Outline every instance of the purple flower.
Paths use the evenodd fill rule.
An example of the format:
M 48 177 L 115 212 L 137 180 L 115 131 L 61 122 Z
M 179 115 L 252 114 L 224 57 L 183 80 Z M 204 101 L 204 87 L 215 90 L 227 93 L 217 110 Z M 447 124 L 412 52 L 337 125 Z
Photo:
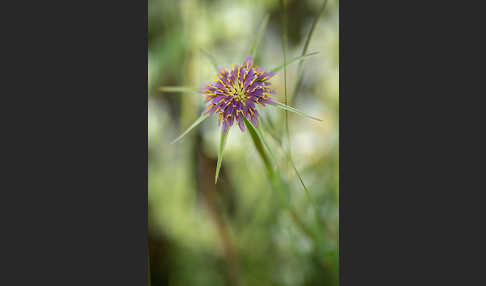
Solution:
M 215 81 L 208 84 L 200 91 L 206 95 L 207 108 L 203 113 L 218 114 L 218 125 L 223 125 L 223 133 L 237 121 L 241 130 L 244 131 L 245 127 L 243 120 L 240 115 L 244 116 L 255 125 L 257 125 L 257 119 L 259 115 L 256 109 L 257 104 L 263 106 L 276 103 L 269 97 L 276 92 L 270 88 L 271 83 L 267 81 L 276 73 L 266 72 L 261 68 L 254 66 L 251 56 L 248 56 L 242 65 L 238 66 L 233 65 L 231 71 L 221 67 Z

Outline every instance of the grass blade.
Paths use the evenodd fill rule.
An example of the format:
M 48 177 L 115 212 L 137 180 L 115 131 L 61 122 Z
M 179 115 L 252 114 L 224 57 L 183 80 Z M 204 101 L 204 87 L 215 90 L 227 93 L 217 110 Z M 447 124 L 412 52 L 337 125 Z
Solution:
M 301 176 L 296 167 L 290 154 L 289 152 L 289 158 L 288 158 L 302 186 L 303 187 L 307 197 L 314 211 L 315 226 L 314 228 L 315 236 L 313 235 L 310 237 L 314 237 L 320 247 L 317 247 L 322 254 L 326 253 L 324 252 L 326 251 L 322 249 L 322 245 L 323 247 L 325 243 L 324 236 L 325 236 L 323 231 L 320 225 L 321 222 L 319 218 L 319 214 L 318 209 L 315 202 L 313 200 L 308 189 L 307 188 Z
M 206 51 L 202 49 L 201 50 L 201 51 L 209 60 L 213 66 L 216 72 L 218 72 L 218 65 L 216 60 L 215 57 Z
M 294 170 L 305 192 L 309 201 L 313 204 L 314 204 L 312 199 L 310 195 L 310 193 L 305 184 L 293 161 L 294 160 L 290 157 L 287 159 L 289 159 Z
M 170 92 L 175 93 L 179 92 L 184 93 L 188 92 L 189 93 L 200 93 L 199 90 L 199 88 L 193 87 L 175 86 L 163 86 L 159 88 L 159 91 L 166 92 Z
M 270 70 L 270 72 L 277 72 L 289 65 L 299 60 L 301 60 L 310 56 L 318 54 L 320 52 L 313 52 L 308 54 L 300 56 L 299 56 L 281 65 Z
M 323 121 L 323 120 L 306 114 L 303 112 L 297 109 L 286 105 L 279 102 L 276 102 L 276 106 L 282 109 L 293 112 L 302 116 L 304 116 L 317 121 Z
M 209 114 L 210 113 L 205 113 L 207 114 L 202 114 L 187 130 L 174 140 L 169 144 L 173 144 L 177 142 L 181 139 L 189 132 L 203 121 L 207 118 L 208 118 Z
M 250 54 L 254 60 L 256 53 L 256 49 L 259 43 L 265 29 L 268 23 L 269 17 L 268 13 L 264 18 L 264 19 L 258 30 L 257 35 L 252 44 L 250 50 Z
M 222 161 L 222 157 L 228 134 L 229 134 L 230 128 L 227 129 L 226 132 L 221 132 L 220 143 L 218 151 L 218 157 L 216 170 L 215 179 L 215 184 L 217 183 L 220 169 Z
M 307 51 L 310 41 L 316 26 L 319 18 L 324 10 L 328 1 L 326 0 L 325 0 L 323 5 L 322 7 L 315 18 L 313 22 L 310 30 L 308 35 L 307 35 L 305 43 L 301 55 L 305 55 Z M 301 67 L 302 63 L 299 64 L 299 70 Z
M 323 4 L 323 5 L 314 19 L 308 34 L 306 38 L 304 46 L 301 55 L 305 55 L 307 52 L 309 44 L 316 26 L 318 21 L 326 6 L 328 1 L 326 0 L 325 0 Z M 289 99 L 294 100 L 297 95 L 303 80 L 303 63 L 302 60 L 299 64 L 297 71 L 297 80 L 294 88 L 293 95 L 293 96 Z

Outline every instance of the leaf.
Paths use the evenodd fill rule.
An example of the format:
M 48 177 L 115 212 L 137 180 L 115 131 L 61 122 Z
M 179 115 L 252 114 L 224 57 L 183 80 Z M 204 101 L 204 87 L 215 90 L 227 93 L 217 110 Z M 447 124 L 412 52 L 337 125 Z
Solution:
M 256 49 L 259 43 L 265 29 L 268 23 L 269 17 L 268 13 L 264 18 L 264 19 L 258 30 L 257 35 L 252 44 L 250 50 L 250 54 L 254 60 L 256 53 Z
M 305 55 L 299 56 L 281 65 L 270 70 L 270 72 L 276 72 L 293 63 L 296 61 L 301 60 L 307 57 L 318 54 L 320 52 L 313 52 Z
M 220 143 L 218 153 L 218 157 L 216 170 L 215 179 L 215 184 L 217 183 L 220 169 L 222 160 L 222 157 L 224 149 L 226 142 L 227 137 L 229 133 L 231 127 L 230 127 L 225 131 L 227 132 L 221 132 Z
M 216 60 L 215 57 L 206 51 L 202 49 L 201 50 L 201 51 L 209 60 L 215 69 L 217 73 L 218 71 L 218 65 Z
M 304 116 L 317 121 L 322 121 L 324 120 L 305 114 L 304 112 L 300 111 L 297 109 L 286 105 L 279 102 L 276 102 L 276 106 L 282 109 L 293 112 L 302 116 Z
M 176 93 L 178 92 L 185 93 L 187 92 L 192 93 L 200 93 L 199 90 L 199 88 L 193 87 L 175 86 L 163 86 L 159 88 L 159 91 L 166 92 L 172 92 Z
M 181 139 L 189 132 L 203 121 L 207 118 L 208 118 L 209 114 L 210 113 L 205 113 L 207 114 L 202 114 L 187 130 L 174 140 L 169 144 L 173 144 L 177 142 Z

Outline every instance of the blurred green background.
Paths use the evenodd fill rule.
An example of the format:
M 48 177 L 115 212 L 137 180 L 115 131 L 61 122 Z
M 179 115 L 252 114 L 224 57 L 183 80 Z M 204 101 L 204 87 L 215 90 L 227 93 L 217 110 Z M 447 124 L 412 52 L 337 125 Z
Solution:
M 214 56 L 220 66 L 243 63 L 265 14 L 271 16 L 257 50 L 256 64 L 268 70 L 283 63 L 281 8 L 277 0 L 254 0 L 238 1 L 216 0 L 149 0 L 148 47 L 148 138 L 149 252 L 151 285 L 338 285 L 338 219 L 339 163 L 338 159 L 339 73 L 338 1 L 332 0 L 328 2 L 316 25 L 308 51 L 320 53 L 303 61 L 303 79 L 301 87 L 295 97 L 291 96 L 297 81 L 299 63 L 287 66 L 287 88 L 290 105 L 325 121 L 317 122 L 292 113 L 288 114 L 292 157 L 310 193 L 310 201 L 284 153 L 287 143 L 284 136 L 284 111 L 273 107 L 258 108 L 268 120 L 264 126 L 265 136 L 277 158 L 278 170 L 288 185 L 288 194 L 291 210 L 282 206 L 264 171 L 264 166 L 247 132 L 243 133 L 235 126 L 231 129 L 224 154 L 219 183 L 214 184 L 220 130 L 215 116 L 211 116 L 174 146 L 168 144 L 198 118 L 203 108 L 204 96 L 191 93 L 167 93 L 159 91 L 160 86 L 182 86 L 201 87 L 215 76 L 214 68 L 202 49 Z M 314 19 L 323 5 L 323 1 L 311 0 L 293 1 L 287 0 L 288 29 L 287 60 L 299 56 Z M 276 100 L 283 102 L 283 69 L 272 79 L 272 87 L 277 91 Z

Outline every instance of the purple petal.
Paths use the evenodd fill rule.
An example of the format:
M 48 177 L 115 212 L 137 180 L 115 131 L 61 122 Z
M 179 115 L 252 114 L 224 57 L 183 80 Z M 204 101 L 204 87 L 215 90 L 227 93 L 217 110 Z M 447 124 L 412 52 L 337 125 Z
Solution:
M 256 119 L 256 116 L 251 116 L 250 121 L 254 124 L 252 125 L 257 126 L 258 123 Z
M 240 130 L 243 132 L 245 131 L 245 126 L 243 121 L 239 115 L 237 118 L 237 119 Z
M 269 104 L 275 104 L 277 103 L 273 100 L 271 99 L 273 98 L 268 97 L 270 98 L 265 99 L 265 102 Z
M 250 66 L 254 65 L 253 64 L 253 60 L 251 56 L 248 56 L 245 60 L 243 64 L 244 65 L 246 66 L 248 62 L 249 67 Z

